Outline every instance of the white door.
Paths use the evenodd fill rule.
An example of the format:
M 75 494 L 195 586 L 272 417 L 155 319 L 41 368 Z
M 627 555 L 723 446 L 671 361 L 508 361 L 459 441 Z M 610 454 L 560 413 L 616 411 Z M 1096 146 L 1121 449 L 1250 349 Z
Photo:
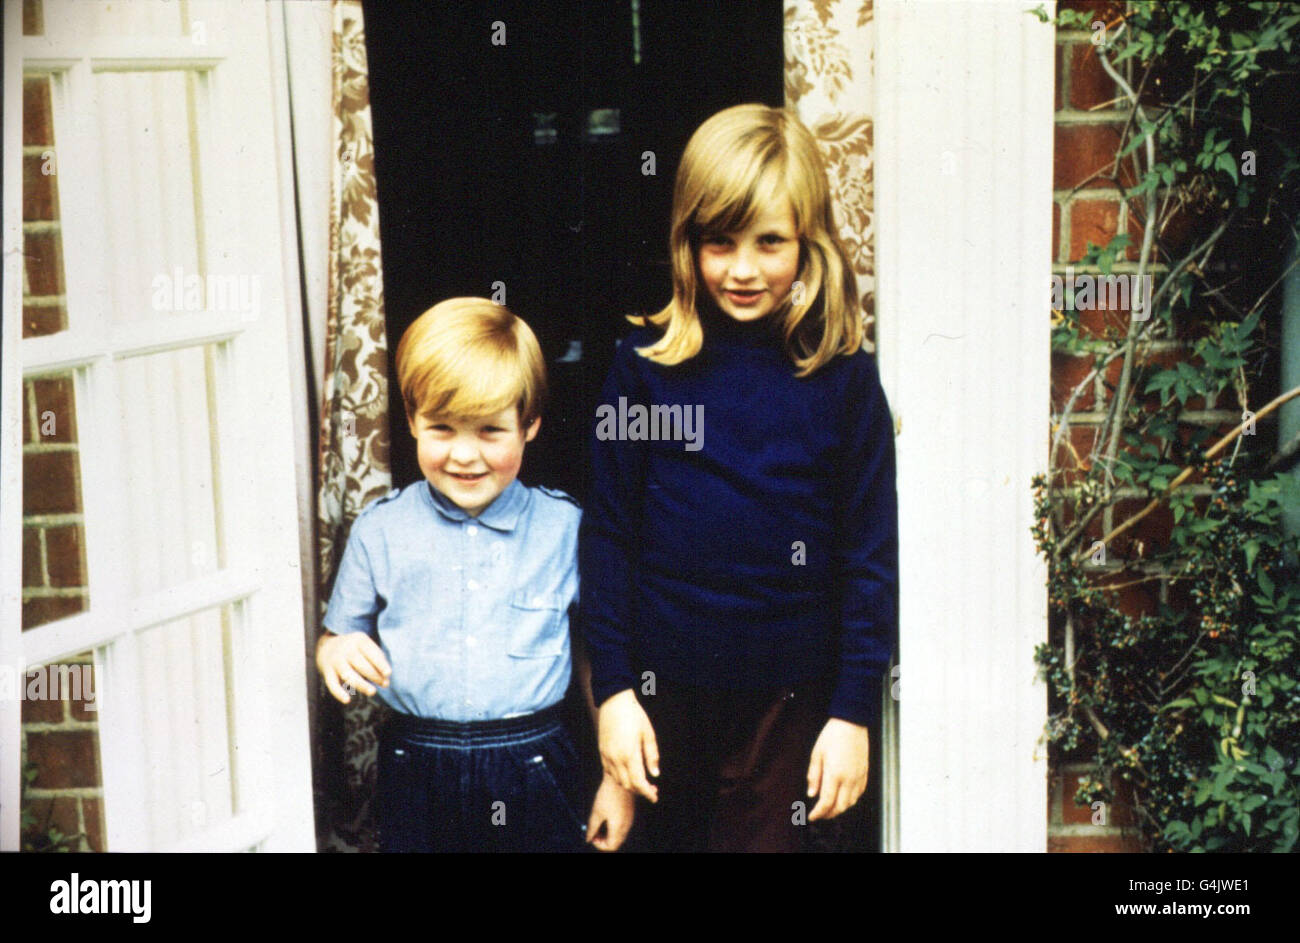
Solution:
M 303 356 L 287 344 L 288 305 L 297 289 L 296 259 L 283 249 L 296 241 L 283 170 L 288 144 L 275 132 L 281 77 L 272 78 L 271 6 L 262 2 L 77 2 L 43 0 L 43 36 L 23 36 L 22 3 L 5 3 L 3 478 L 0 485 L 0 642 L 6 665 L 39 666 L 91 651 L 97 667 L 97 722 L 106 845 L 109 850 L 314 850 L 306 679 L 289 383 Z M 85 579 L 78 612 L 23 630 L 20 533 L 30 519 L 22 507 L 24 381 L 61 378 L 73 389 Z M 39 227 L 21 219 L 23 77 L 49 82 L 63 274 L 59 328 L 24 337 L 23 244 Z M 0 848 L 18 848 L 20 704 L 0 702 Z

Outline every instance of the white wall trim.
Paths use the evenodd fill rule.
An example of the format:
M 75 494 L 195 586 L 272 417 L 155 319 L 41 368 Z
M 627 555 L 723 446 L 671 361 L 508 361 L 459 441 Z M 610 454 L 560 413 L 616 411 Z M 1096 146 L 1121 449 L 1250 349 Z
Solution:
M 1039 4 L 1022 0 L 939 2 L 877 0 L 875 137 L 878 349 L 883 383 L 901 429 L 897 440 L 900 513 L 900 813 L 898 847 L 904 851 L 1046 851 L 1047 767 L 1041 736 L 1046 718 L 1046 689 L 1036 676 L 1033 648 L 1046 639 L 1046 570 L 1032 543 L 1031 477 L 1046 470 L 1050 365 L 1046 280 L 1050 267 L 1055 30 L 1026 11 Z

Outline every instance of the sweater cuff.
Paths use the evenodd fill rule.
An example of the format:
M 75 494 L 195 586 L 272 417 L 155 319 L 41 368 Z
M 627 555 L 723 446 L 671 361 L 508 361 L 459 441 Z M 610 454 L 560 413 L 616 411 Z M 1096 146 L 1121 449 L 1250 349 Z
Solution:
M 874 676 L 864 680 L 857 680 L 849 687 L 842 680 L 837 686 L 832 696 L 828 711 L 829 716 L 867 727 L 875 737 L 879 737 L 882 712 L 882 699 L 884 680 L 882 676 Z
M 621 670 L 598 670 L 593 658 L 592 673 L 592 691 L 594 703 L 598 709 L 608 699 L 624 690 L 631 689 L 635 690 L 637 683 L 637 676 L 628 668 Z

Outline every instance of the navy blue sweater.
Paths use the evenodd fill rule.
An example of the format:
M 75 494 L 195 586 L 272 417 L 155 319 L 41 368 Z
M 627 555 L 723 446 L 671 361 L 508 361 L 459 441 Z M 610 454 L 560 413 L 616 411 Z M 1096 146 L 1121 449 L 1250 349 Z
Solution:
M 673 428 L 652 430 L 624 421 L 620 441 L 616 422 L 599 423 L 592 437 L 593 483 L 580 530 L 581 617 L 591 658 L 596 704 L 627 688 L 641 687 L 644 670 L 680 683 L 735 689 L 780 688 L 827 674 L 835 679 L 829 715 L 860 724 L 878 724 L 881 683 L 897 638 L 897 510 L 893 424 L 874 360 L 866 351 L 836 358 L 808 378 L 798 379 L 771 323 L 739 323 L 715 311 L 701 311 L 706 340 L 699 355 L 675 366 L 661 366 L 634 352 L 660 336 L 654 327 L 639 328 L 621 344 L 603 391 L 598 417 L 616 413 L 635 418 L 634 406 L 679 406 L 704 422 L 698 441 L 670 438 Z

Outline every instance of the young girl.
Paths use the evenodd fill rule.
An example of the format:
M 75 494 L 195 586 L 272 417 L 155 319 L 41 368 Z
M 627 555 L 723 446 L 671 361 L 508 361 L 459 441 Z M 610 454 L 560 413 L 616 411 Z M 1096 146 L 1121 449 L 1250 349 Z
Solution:
M 892 421 L 873 358 L 862 349 L 863 327 L 853 272 L 835 232 L 826 174 L 813 137 L 788 111 L 752 104 L 728 108 L 704 122 L 688 143 L 676 177 L 672 222 L 673 300 L 621 344 L 601 400 L 633 420 L 599 427 L 593 445 L 593 490 L 581 527 L 580 561 L 584 616 L 599 715 L 599 743 L 606 776 L 649 799 L 637 826 L 647 847 L 659 850 L 799 850 L 802 824 L 838 815 L 858 801 L 867 783 L 872 736 L 878 737 L 883 676 L 897 640 L 897 515 Z M 679 413 L 703 418 L 694 442 L 684 442 L 668 419 Z

